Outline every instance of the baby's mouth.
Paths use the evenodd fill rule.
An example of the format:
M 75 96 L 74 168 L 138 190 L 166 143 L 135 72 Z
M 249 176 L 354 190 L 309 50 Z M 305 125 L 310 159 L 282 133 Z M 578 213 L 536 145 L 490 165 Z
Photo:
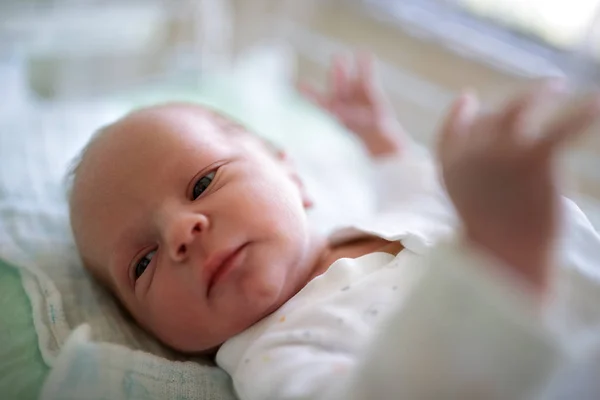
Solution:
M 216 252 L 211 255 L 207 261 L 205 268 L 208 275 L 207 293 L 207 297 L 209 297 L 213 288 L 227 276 L 229 272 L 238 267 L 244 261 L 246 250 L 248 243 L 246 243 L 239 246 Z

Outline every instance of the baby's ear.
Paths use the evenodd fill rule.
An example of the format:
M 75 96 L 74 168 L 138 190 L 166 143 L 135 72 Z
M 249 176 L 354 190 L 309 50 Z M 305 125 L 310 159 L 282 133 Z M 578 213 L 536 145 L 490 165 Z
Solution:
M 296 184 L 299 190 L 301 197 L 303 206 L 306 210 L 310 209 L 314 206 L 314 202 L 312 198 L 309 194 L 307 189 L 299 175 L 297 173 L 293 173 L 291 177 L 292 179 Z
M 299 175 L 296 172 L 291 175 L 292 180 L 294 181 L 298 188 L 301 196 L 303 206 L 306 210 L 310 209 L 314 206 L 314 202 L 312 198 L 309 194 L 307 189 Z
M 275 152 L 275 157 L 279 160 L 283 162 L 291 162 L 291 161 L 286 151 L 285 151 L 281 149 L 276 149 Z

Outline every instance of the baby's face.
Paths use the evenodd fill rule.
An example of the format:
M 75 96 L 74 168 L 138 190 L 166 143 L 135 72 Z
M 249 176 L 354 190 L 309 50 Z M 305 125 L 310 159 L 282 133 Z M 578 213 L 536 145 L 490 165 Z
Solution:
M 301 191 L 292 172 L 255 137 L 246 133 L 223 133 L 225 128 L 199 107 L 170 105 L 136 113 L 110 127 L 90 148 L 81 164 L 74 183 L 71 207 L 72 226 L 79 250 L 86 265 L 104 279 L 138 322 L 167 344 L 182 351 L 200 351 L 215 347 L 276 309 L 299 289 L 308 278 L 314 257 Z

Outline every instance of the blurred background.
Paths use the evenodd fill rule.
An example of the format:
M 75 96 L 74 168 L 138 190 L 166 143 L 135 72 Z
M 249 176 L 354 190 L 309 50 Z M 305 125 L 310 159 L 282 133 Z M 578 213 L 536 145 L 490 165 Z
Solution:
M 16 158 L 17 137 L 46 138 L 43 152 L 61 152 L 65 161 L 83 144 L 93 129 L 135 106 L 175 98 L 190 98 L 216 105 L 271 136 L 284 135 L 294 120 L 295 129 L 307 132 L 289 136 L 285 140 L 317 143 L 312 150 L 328 137 L 314 132 L 325 125 L 316 125 L 317 114 L 308 112 L 289 87 L 300 78 L 323 84 L 332 53 L 349 52 L 357 48 L 373 52 L 378 57 L 381 80 L 403 124 L 421 143 L 430 144 L 441 114 L 457 91 L 464 87 L 475 88 L 487 103 L 498 102 L 537 79 L 564 75 L 577 90 L 588 91 L 600 83 L 600 0 L 156 0 L 0 0 L 0 128 L 0 144 Z M 590 201 L 600 197 L 599 165 L 600 139 L 590 136 L 568 157 L 573 185 Z M 297 120 L 306 122 L 300 130 Z

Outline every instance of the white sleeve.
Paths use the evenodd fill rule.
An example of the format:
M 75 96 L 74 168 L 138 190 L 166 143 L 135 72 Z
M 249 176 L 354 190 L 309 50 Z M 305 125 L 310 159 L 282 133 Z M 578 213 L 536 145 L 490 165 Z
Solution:
M 584 214 L 573 201 L 565 199 L 565 227 L 559 248 L 560 267 L 557 273 L 553 313 L 549 315 L 555 331 L 559 332 L 568 346 L 570 358 L 554 377 L 551 383 L 540 398 L 546 400 L 573 399 L 600 399 L 600 380 L 598 379 L 600 366 L 600 236 Z
M 584 337 L 600 328 L 600 264 L 600 236 L 581 209 L 573 201 L 564 198 L 564 228 L 559 242 L 558 251 L 559 267 L 554 289 L 557 294 L 553 310 L 554 326 L 566 337 Z
M 576 348 L 571 351 L 571 359 L 566 362 L 564 366 L 557 371 L 551 382 L 540 394 L 535 400 L 562 400 L 566 399 L 593 400 L 600 398 L 600 380 L 597 378 L 600 370 L 600 337 L 596 331 L 596 338 L 579 344 Z
M 503 399 L 528 398 L 544 385 L 562 359 L 562 351 L 557 341 L 545 327 L 532 302 L 519 288 L 518 282 L 510 282 L 509 277 L 497 273 L 494 260 L 473 250 L 452 243 L 438 245 L 427 258 L 424 275 L 414 288 L 401 309 L 395 314 L 364 354 L 364 360 L 357 365 L 348 385 L 336 397 L 348 399 L 387 398 L 386 394 L 394 394 L 398 398 L 415 399 L 460 398 Z
M 508 283 L 505 276 L 494 276 L 491 259 L 455 244 L 440 244 L 426 259 L 425 272 L 402 303 L 381 326 L 378 334 L 358 356 L 348 352 L 344 334 L 338 334 L 336 343 L 321 346 L 309 345 L 302 338 L 303 332 L 281 332 L 259 339 L 246 353 L 246 359 L 240 361 L 233 375 L 243 378 L 234 383 L 241 400 L 276 399 L 354 400 L 393 398 L 405 399 L 478 398 L 491 399 L 524 398 L 542 385 L 562 359 L 562 350 L 542 322 L 529 299 Z M 312 337 L 327 333 L 313 330 Z M 297 340 L 290 339 L 295 333 Z

